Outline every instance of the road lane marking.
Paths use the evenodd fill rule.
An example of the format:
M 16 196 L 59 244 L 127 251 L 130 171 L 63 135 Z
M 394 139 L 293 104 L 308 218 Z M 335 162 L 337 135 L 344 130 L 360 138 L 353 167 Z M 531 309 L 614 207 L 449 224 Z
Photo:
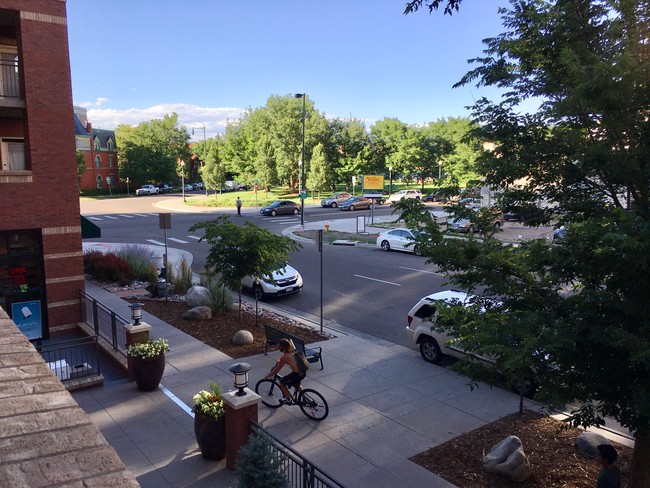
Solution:
M 152 214 L 148 214 L 134 213 L 136 214 L 132 214 L 134 215 L 142 217 L 147 217 L 152 216 Z
M 145 241 L 152 243 L 156 245 L 164 246 L 165 244 L 162 242 L 157 241 L 152 239 L 148 239 Z
M 189 236 L 185 236 L 191 239 L 197 240 L 197 241 L 201 239 L 202 238 L 198 236 L 188 235 Z
M 119 214 L 120 217 L 123 217 L 131 219 L 135 217 L 132 215 L 123 214 Z
M 112 216 L 107 215 L 103 217 L 106 218 L 115 220 L 118 220 L 118 218 L 113 216 Z
M 369 280 L 383 283 L 395 286 L 401 287 L 403 285 L 387 281 L 369 277 L 361 275 L 354 274 L 353 276 L 360 278 Z
M 96 220 L 100 221 L 103 220 L 103 219 L 99 217 L 95 217 L 89 216 L 90 217 L 85 217 L 92 220 Z
M 169 240 L 180 243 L 185 244 L 190 243 L 187 241 L 176 238 L 170 237 L 167 239 Z
M 404 269 L 406 270 L 419 272 L 424 273 L 437 275 L 442 276 L 446 276 L 445 274 L 437 272 L 429 271 L 413 268 L 402 266 L 398 266 L 399 269 Z

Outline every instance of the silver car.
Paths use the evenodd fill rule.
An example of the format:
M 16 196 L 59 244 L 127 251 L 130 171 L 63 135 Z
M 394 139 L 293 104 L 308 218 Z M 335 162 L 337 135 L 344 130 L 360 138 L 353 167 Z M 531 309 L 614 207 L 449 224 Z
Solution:
M 346 192 L 337 193 L 333 196 L 329 198 L 321 199 L 321 207 L 330 207 L 334 208 L 338 207 L 338 205 L 352 196 L 351 194 Z

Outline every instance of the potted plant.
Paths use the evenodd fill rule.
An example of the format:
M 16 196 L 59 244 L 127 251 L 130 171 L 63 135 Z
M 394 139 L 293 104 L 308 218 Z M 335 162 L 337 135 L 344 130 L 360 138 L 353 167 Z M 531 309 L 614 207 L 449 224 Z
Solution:
M 225 414 L 224 403 L 219 385 L 210 382 L 208 390 L 202 390 L 193 397 L 194 405 L 192 409 L 194 416 L 194 430 L 197 443 L 201 451 L 203 458 L 210 460 L 221 460 L 225 455 Z
M 160 338 L 130 345 L 126 350 L 129 370 L 136 382 L 139 389 L 143 391 L 152 391 L 157 389 L 164 372 L 165 364 L 165 353 L 170 350 L 167 340 Z

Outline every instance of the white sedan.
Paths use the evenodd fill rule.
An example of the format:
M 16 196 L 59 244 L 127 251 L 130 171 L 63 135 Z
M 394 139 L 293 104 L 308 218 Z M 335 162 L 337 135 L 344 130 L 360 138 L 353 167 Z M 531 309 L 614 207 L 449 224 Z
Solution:
M 421 253 L 414 241 L 417 232 L 404 228 L 396 228 L 378 234 L 376 245 L 384 251 L 396 250 L 412 252 L 416 255 L 421 255 Z

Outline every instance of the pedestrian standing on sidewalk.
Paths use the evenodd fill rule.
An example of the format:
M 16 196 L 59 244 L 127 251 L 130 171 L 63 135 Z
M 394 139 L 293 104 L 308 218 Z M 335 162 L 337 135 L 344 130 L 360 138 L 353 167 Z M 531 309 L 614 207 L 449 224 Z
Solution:
M 620 488 L 621 484 L 620 473 L 618 469 L 614 464 L 617 458 L 617 453 L 614 447 L 609 444 L 602 444 L 597 446 L 596 462 L 601 465 L 601 469 L 596 484 L 596 488 Z
M 239 196 L 238 196 L 236 201 L 237 213 L 240 217 L 241 215 L 241 211 L 242 203 Z

